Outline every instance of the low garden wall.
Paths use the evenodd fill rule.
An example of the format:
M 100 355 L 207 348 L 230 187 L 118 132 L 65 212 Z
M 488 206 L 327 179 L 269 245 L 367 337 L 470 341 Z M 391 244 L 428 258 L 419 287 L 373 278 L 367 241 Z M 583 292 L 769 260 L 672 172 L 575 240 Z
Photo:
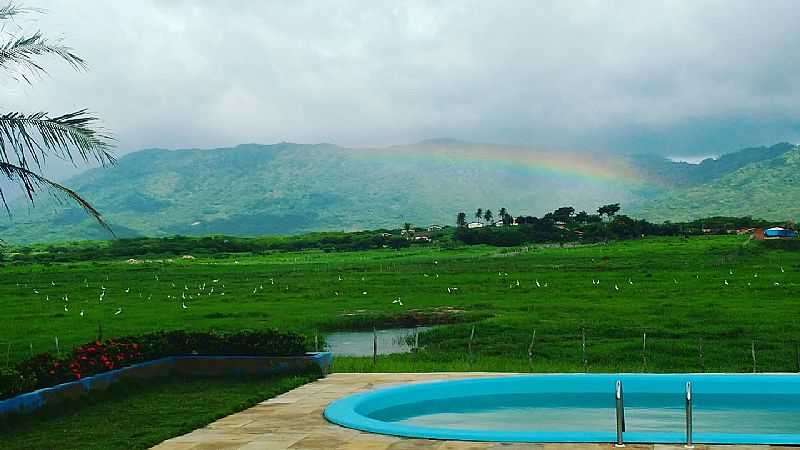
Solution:
M 47 353 L 35 356 L 3 371 L 0 376 L 0 418 L 12 414 L 23 414 L 86 395 L 93 391 L 104 390 L 117 382 L 141 380 L 171 376 L 258 376 L 295 373 L 327 373 L 332 361 L 332 354 L 328 352 L 306 353 L 305 338 L 300 335 L 269 330 L 259 331 L 246 331 L 230 334 L 172 331 L 92 342 L 75 348 L 64 357 L 56 357 Z
M 328 352 L 316 352 L 300 356 L 274 357 L 250 356 L 184 356 L 168 357 L 136 364 L 73 381 L 23 394 L 0 402 L 0 417 L 12 414 L 28 414 L 46 406 L 56 405 L 65 401 L 77 399 L 94 391 L 101 391 L 120 381 L 138 381 L 170 376 L 257 376 L 283 374 L 316 372 L 327 373 L 332 361 L 332 354 Z

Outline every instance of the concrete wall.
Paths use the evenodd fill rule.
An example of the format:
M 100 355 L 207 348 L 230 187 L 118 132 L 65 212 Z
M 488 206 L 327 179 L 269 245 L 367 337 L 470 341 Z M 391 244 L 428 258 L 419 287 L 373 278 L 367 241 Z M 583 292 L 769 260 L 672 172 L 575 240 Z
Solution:
M 23 394 L 0 402 L 0 417 L 11 414 L 27 414 L 49 405 L 53 405 L 85 396 L 93 391 L 104 390 L 113 384 L 122 381 L 145 380 L 173 375 L 182 376 L 260 376 L 318 371 L 326 374 L 332 362 L 332 354 L 328 352 L 320 352 L 294 357 L 226 356 L 190 356 L 168 357 L 137 364 L 74 381 Z

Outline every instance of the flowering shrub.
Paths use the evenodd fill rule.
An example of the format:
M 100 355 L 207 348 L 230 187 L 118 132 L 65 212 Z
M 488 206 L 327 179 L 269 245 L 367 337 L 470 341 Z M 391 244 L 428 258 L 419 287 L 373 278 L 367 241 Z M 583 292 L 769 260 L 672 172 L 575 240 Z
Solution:
M 283 333 L 273 330 L 261 331 L 248 331 L 226 334 L 202 332 L 169 331 L 93 342 L 76 347 L 66 357 L 59 359 L 48 353 L 40 354 L 22 362 L 14 368 L 0 370 L 0 400 L 37 389 L 76 380 L 99 373 L 110 371 L 140 362 L 168 356 L 198 355 L 211 355 L 288 356 L 305 354 L 305 337 L 292 333 Z

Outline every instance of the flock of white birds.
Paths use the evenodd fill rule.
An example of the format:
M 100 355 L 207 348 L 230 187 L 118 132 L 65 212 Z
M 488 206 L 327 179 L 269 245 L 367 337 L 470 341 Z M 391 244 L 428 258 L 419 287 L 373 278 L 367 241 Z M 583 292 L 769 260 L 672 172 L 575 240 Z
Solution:
M 182 289 L 173 281 L 169 282 L 173 292 L 166 295 L 167 300 L 175 301 L 181 310 L 189 310 L 192 302 L 203 297 L 209 297 L 215 294 L 221 297 L 226 295 L 226 285 L 219 279 L 212 279 L 195 285 L 190 288 L 189 284 L 184 284 Z M 274 276 L 259 282 L 252 288 L 252 296 L 264 290 L 264 284 L 267 283 L 271 286 L 275 286 L 276 282 Z M 99 284 L 98 304 L 102 304 L 109 291 L 103 282 L 96 282 L 95 286 Z M 613 287 L 614 291 L 621 291 L 620 284 L 634 285 L 633 279 L 629 277 L 622 283 L 615 281 L 608 281 Z M 70 299 L 68 293 L 64 293 L 61 297 L 64 313 L 70 313 Z M 31 289 L 36 296 L 42 296 L 41 287 L 33 288 L 29 287 L 29 283 L 17 283 L 17 287 L 23 289 Z M 550 282 L 543 282 L 536 278 L 532 284 L 537 288 L 544 289 L 550 287 Z M 448 294 L 453 295 L 459 292 L 459 286 L 448 285 L 445 290 Z M 519 279 L 515 279 L 508 284 L 509 289 L 521 288 L 522 284 Z M 438 272 L 431 273 L 423 272 L 423 277 L 437 280 L 441 277 Z M 391 305 L 404 306 L 402 299 L 398 296 L 392 296 Z M 599 278 L 591 277 L 590 281 L 593 286 L 598 287 L 605 283 Z M 752 279 L 745 282 L 749 288 L 759 277 L 759 273 L 752 273 Z M 733 279 L 724 278 L 722 282 L 722 288 L 733 285 Z M 115 317 L 123 314 L 123 306 L 119 305 L 113 313 Z M 508 272 L 498 272 L 498 277 L 511 281 Z M 79 317 L 87 317 L 87 309 L 79 309 L 78 313 Z M 50 294 L 43 294 L 43 301 L 50 303 Z M 342 296 L 342 290 L 333 290 L 334 297 Z M 336 281 L 342 282 L 346 280 L 341 274 L 337 274 Z M 131 295 L 131 287 L 125 287 L 122 293 Z M 155 272 L 154 276 L 155 282 L 161 282 L 159 274 Z M 89 288 L 90 284 L 89 279 L 84 279 L 84 287 Z M 56 288 L 58 284 L 54 281 L 50 281 L 50 288 Z M 368 295 L 368 290 L 360 289 L 362 297 Z M 734 270 L 729 268 L 728 273 L 730 277 L 734 277 Z M 152 300 L 153 294 L 147 294 L 146 301 Z M 782 265 L 777 269 L 782 273 L 786 272 Z M 781 282 L 773 281 L 773 286 L 781 286 Z M 681 283 L 674 277 L 672 282 L 676 285 Z M 144 299 L 143 292 L 139 291 L 138 298 Z M 433 265 L 439 265 L 438 260 L 434 260 Z M 366 281 L 366 277 L 361 276 L 361 282 Z M 699 281 L 701 275 L 697 274 L 695 278 Z M 288 283 L 284 291 L 289 291 Z M 179 293 L 174 293 L 175 289 L 180 289 Z M 110 279 L 107 274 L 105 280 Z

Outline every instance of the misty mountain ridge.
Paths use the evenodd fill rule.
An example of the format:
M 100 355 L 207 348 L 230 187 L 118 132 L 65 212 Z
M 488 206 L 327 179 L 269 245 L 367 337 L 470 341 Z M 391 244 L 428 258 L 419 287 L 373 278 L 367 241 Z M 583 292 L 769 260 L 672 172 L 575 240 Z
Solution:
M 749 215 L 778 220 L 800 217 L 800 212 L 790 204 L 796 188 L 789 182 L 774 190 L 775 177 L 800 172 L 800 149 L 790 144 L 745 149 L 694 165 L 651 155 L 620 156 L 560 155 L 540 150 L 460 141 L 440 137 L 415 144 L 374 149 L 350 149 L 331 144 L 245 144 L 230 148 L 173 150 L 146 149 L 123 156 L 113 167 L 90 170 L 66 182 L 99 209 L 120 237 L 223 234 L 238 235 L 289 234 L 326 230 L 354 230 L 383 227 L 396 228 L 407 222 L 418 224 L 452 223 L 459 210 L 470 214 L 477 207 L 496 209 L 507 207 L 512 214 L 540 215 L 565 204 L 589 212 L 608 202 L 622 202 L 623 213 L 655 220 L 685 220 L 712 212 L 727 215 Z M 0 219 L 0 236 L 12 243 L 106 238 L 110 237 L 74 205 L 54 203 L 40 196 L 34 209 L 20 203 L 13 205 L 12 219 Z M 770 202 L 752 194 L 771 189 Z

